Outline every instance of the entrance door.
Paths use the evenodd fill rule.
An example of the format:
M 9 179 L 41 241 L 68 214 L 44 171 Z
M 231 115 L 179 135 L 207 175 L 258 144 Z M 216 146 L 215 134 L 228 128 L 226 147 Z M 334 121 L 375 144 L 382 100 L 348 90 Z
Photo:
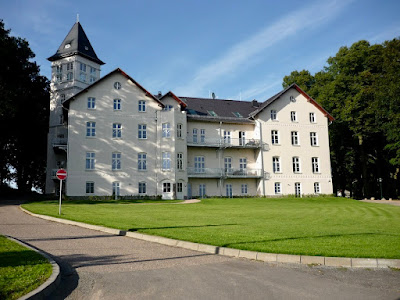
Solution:
M 181 199 L 180 200 L 184 198 L 183 193 L 183 182 L 177 182 L 176 187 L 176 195 L 177 199 Z
M 232 184 L 226 184 L 226 195 L 228 198 L 232 198 Z
M 192 199 L 192 188 L 191 183 L 188 183 L 187 186 L 187 195 L 188 199 Z

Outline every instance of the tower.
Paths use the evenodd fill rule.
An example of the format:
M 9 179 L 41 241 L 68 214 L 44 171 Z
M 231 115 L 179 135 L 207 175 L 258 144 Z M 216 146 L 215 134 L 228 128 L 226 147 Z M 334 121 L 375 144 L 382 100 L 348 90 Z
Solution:
M 67 159 L 68 129 L 64 117 L 67 113 L 62 106 L 63 101 L 69 98 L 96 81 L 100 78 L 100 66 L 104 64 L 97 56 L 80 23 L 76 22 L 71 29 L 59 47 L 55 54 L 48 58 L 51 63 L 50 105 L 49 128 L 48 137 L 46 179 L 46 187 L 45 194 L 57 193 L 55 177 L 55 171 L 59 168 L 67 168 Z

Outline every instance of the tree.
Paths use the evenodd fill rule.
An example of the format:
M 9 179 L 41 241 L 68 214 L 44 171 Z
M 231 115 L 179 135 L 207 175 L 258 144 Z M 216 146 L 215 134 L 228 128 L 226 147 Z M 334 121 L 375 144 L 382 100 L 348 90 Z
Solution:
M 31 61 L 35 56 L 29 47 L 28 42 L 24 39 L 10 36 L 10 30 L 4 29 L 4 23 L 0 19 L 0 142 L 0 187 L 7 180 L 15 179 L 19 190 L 27 193 L 33 187 L 43 188 L 45 180 L 46 150 L 46 142 L 48 123 L 49 83 L 47 79 L 39 74 L 39 68 L 36 63 Z M 15 168 L 15 175 L 10 171 Z
M 371 45 L 366 41 L 355 42 L 351 47 L 341 47 L 336 55 L 327 60 L 328 65 L 322 70 L 313 76 L 306 70 L 293 72 L 284 78 L 283 86 L 285 87 L 295 82 L 331 113 L 337 119 L 330 127 L 330 140 L 332 163 L 332 170 L 334 187 L 338 189 L 348 189 L 359 197 L 380 196 L 378 178 L 382 178 L 385 186 L 385 194 L 395 196 L 398 192 L 396 185 L 396 168 L 400 167 L 400 100 L 399 96 L 400 88 L 400 39 L 385 42 L 381 45 Z

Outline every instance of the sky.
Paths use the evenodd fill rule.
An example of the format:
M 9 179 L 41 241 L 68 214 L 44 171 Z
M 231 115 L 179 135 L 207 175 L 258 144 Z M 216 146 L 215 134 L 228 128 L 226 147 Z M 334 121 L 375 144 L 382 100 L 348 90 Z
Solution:
M 383 0 L 293 1 L 250 0 L 246 1 L 204 0 L 161 1 L 149 0 L 94 1 L 58 0 L 0 0 L 0 18 L 4 21 L 6 29 L 11 29 L 11 35 L 25 38 L 36 55 L 35 59 L 41 69 L 41 74 L 50 78 L 50 62 L 46 59 L 54 54 L 77 19 L 77 15 L 98 57 L 106 63 L 102 68 L 102 76 L 119 67 L 152 93 L 173 91 L 177 96 L 209 97 L 212 92 L 220 99 L 256 100 L 263 101 L 281 90 L 283 77 L 295 70 L 308 70 L 313 74 L 323 69 L 328 58 L 335 55 L 341 46 L 349 46 L 360 40 L 368 40 L 371 44 L 380 43 L 400 36 L 400 0 Z

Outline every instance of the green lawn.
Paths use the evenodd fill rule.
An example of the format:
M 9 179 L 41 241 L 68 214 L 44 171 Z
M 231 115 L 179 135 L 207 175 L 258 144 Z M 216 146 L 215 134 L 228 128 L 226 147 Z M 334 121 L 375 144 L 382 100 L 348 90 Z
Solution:
M 0 299 L 17 299 L 38 287 L 50 277 L 52 273 L 52 266 L 45 258 L 36 252 L 22 246 L 0 235 Z
M 201 203 L 191 204 L 141 205 L 125 203 L 106 203 L 81 201 L 77 203 L 70 201 L 64 202 L 62 218 L 126 230 L 195 242 L 240 249 L 265 252 L 295 254 L 328 256 L 392 258 L 400 258 L 400 207 L 387 205 L 366 203 L 344 198 L 319 197 L 317 198 L 270 198 L 204 199 Z M 57 201 L 33 203 L 22 205 L 33 212 L 58 217 Z

